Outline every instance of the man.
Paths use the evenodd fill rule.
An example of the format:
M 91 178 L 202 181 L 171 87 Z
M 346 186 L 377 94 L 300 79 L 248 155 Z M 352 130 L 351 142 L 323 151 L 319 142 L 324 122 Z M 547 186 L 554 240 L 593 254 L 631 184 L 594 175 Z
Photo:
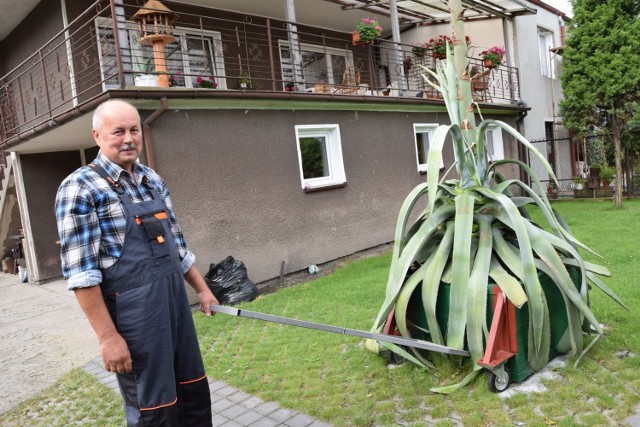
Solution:
M 63 181 L 57 193 L 55 208 L 60 241 L 63 273 L 97 336 L 105 370 L 116 373 L 124 402 L 127 426 L 212 426 L 210 394 L 184 284 L 183 278 L 196 290 L 202 310 L 207 316 L 211 315 L 210 305 L 218 302 L 194 266 L 195 256 L 188 250 L 173 211 L 169 191 L 160 176 L 153 170 L 136 162 L 142 148 L 142 138 L 140 118 L 137 109 L 124 101 L 111 100 L 99 105 L 93 116 L 93 136 L 100 150 L 93 163 L 78 169 Z

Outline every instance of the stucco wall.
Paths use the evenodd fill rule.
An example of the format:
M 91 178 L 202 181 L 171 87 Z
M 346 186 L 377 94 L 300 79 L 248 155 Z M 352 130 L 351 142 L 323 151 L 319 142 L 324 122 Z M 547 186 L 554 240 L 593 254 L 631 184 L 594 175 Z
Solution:
M 281 262 L 285 261 L 285 274 L 391 241 L 401 203 L 412 188 L 426 178 L 417 171 L 412 123 L 436 123 L 444 115 L 389 112 L 339 111 L 173 110 L 168 110 L 153 126 L 153 138 L 158 170 L 170 186 L 177 214 L 189 245 L 198 258 L 197 267 L 204 273 L 210 264 L 231 255 L 246 262 L 252 280 L 259 282 L 279 276 Z M 347 183 L 347 187 L 305 194 L 301 187 L 294 129 L 296 124 L 339 124 Z M 513 142 L 505 135 L 505 155 L 515 156 L 517 152 Z M 445 151 L 445 164 L 451 164 L 452 152 L 449 144 Z M 515 177 L 515 170 L 511 169 L 506 172 Z
M 14 30 L 10 35 L 0 42 L 0 63 L 2 63 L 3 71 L 2 75 L 15 67 L 34 53 L 47 41 L 63 29 L 62 14 L 59 0 L 42 0 L 32 11 Z

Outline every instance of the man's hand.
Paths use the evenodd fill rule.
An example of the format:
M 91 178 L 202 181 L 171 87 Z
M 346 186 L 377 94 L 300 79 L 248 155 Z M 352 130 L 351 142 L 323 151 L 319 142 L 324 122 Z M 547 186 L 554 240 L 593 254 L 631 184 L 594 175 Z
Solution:
M 219 302 L 210 290 L 207 287 L 207 289 L 197 294 L 200 302 L 200 310 L 207 316 L 212 316 L 211 307 L 212 304 L 219 305 Z
M 132 361 L 127 343 L 122 337 L 122 336 L 116 333 L 100 341 L 100 349 L 105 369 L 110 372 L 119 373 L 129 373 L 132 369 Z
M 218 301 L 209 288 L 203 278 L 195 267 L 193 264 L 184 276 L 187 281 L 193 288 L 197 292 L 200 304 L 200 310 L 207 316 L 211 316 L 211 304 L 219 305 Z

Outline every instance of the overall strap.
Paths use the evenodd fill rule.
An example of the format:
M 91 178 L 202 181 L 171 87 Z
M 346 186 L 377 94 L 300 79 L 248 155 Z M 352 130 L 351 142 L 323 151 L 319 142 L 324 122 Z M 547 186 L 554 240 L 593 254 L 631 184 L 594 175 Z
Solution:
M 117 181 L 113 180 L 104 169 L 104 168 L 99 165 L 95 163 L 91 163 L 87 165 L 90 167 L 103 178 L 108 182 L 110 186 L 119 196 L 124 195 L 125 191 L 121 184 Z

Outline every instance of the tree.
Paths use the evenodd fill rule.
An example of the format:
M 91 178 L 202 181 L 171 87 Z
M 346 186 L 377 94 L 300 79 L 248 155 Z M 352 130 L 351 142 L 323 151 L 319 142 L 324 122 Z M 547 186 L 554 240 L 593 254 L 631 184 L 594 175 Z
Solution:
M 586 132 L 589 127 L 607 128 L 612 135 L 615 156 L 616 182 L 615 202 L 618 207 L 622 205 L 622 171 L 621 148 L 624 137 L 632 129 L 630 125 L 638 116 L 638 103 L 640 99 L 640 0 L 573 0 L 574 17 L 569 26 L 569 34 L 563 58 L 562 86 L 565 99 L 560 104 L 566 125 L 580 133 Z

